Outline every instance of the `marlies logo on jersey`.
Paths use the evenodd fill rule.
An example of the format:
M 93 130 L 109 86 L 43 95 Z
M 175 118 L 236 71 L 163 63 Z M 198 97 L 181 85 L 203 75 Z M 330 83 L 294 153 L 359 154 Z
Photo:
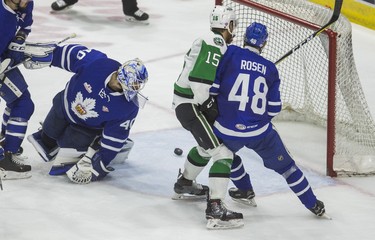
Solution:
M 223 46 L 224 46 L 224 42 L 222 38 L 216 37 L 214 38 L 214 42 L 216 45 Z
M 84 86 L 88 93 L 92 93 L 92 89 L 91 85 L 86 82 L 85 81 Z
M 71 110 L 81 119 L 85 120 L 89 118 L 95 118 L 99 116 L 99 114 L 95 111 L 94 111 L 96 103 L 96 100 L 92 98 L 89 98 L 83 99 L 83 96 L 81 92 L 78 92 L 75 99 L 72 103 L 71 106 Z
M 236 124 L 235 127 L 240 130 L 245 130 L 246 128 L 246 126 L 242 124 Z

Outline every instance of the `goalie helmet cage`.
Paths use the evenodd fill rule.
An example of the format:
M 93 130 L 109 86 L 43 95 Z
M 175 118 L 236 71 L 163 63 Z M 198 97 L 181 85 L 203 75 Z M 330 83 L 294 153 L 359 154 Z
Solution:
M 375 175 L 375 125 L 368 107 L 360 82 L 355 65 L 352 47 L 351 24 L 342 14 L 335 23 L 300 48 L 277 65 L 281 80 L 280 90 L 283 103 L 283 110 L 275 120 L 291 120 L 308 122 L 327 128 L 326 174 L 330 176 Z M 242 47 L 244 31 L 251 22 L 256 21 L 266 25 L 269 33 L 268 42 L 261 55 L 275 62 L 281 57 L 327 23 L 333 14 L 331 9 L 303 0 L 215 0 L 215 4 L 228 6 L 234 9 L 239 19 L 239 23 L 233 43 Z

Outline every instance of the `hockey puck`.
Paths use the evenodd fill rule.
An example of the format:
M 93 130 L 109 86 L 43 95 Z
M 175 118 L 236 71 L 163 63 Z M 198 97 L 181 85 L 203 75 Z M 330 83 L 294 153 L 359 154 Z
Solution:
M 179 148 L 175 148 L 174 150 L 174 154 L 179 155 L 177 156 L 181 156 L 183 154 L 183 150 Z

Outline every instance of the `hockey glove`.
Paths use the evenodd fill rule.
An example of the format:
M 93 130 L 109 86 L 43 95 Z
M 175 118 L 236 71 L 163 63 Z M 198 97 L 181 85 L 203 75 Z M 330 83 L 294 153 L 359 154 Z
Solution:
M 211 96 L 200 106 L 200 110 L 206 118 L 208 122 L 212 125 L 218 115 L 218 109 L 216 101 L 214 97 L 212 96 Z
M 107 174 L 115 170 L 114 169 L 114 168 L 107 166 L 105 166 L 101 159 L 100 155 L 97 153 L 96 153 L 93 158 L 92 161 L 92 166 L 93 168 L 92 173 L 92 177 L 91 181 L 99 181 L 103 179 Z
M 87 184 L 91 182 L 93 173 L 92 160 L 97 151 L 100 147 L 99 140 L 100 142 L 100 138 L 96 138 L 91 144 L 88 149 L 86 153 L 73 167 L 69 169 L 66 173 L 69 179 L 73 182 L 79 184 Z
M 25 55 L 24 53 L 26 44 L 25 46 L 25 44 L 26 34 L 21 31 L 19 31 L 14 39 L 8 46 L 8 52 L 7 56 L 13 60 L 14 61 L 13 63 L 14 65 L 19 63 L 23 61 L 25 59 Z
M 24 65 L 26 69 L 39 69 L 45 67 L 50 66 L 53 59 L 53 51 L 57 45 L 54 43 L 26 43 L 25 50 L 25 55 L 29 60 L 24 62 L 23 65 Z
M 87 184 L 91 182 L 92 176 L 92 167 L 91 160 L 85 155 L 82 159 L 66 172 L 67 175 L 70 180 L 75 183 L 80 184 Z

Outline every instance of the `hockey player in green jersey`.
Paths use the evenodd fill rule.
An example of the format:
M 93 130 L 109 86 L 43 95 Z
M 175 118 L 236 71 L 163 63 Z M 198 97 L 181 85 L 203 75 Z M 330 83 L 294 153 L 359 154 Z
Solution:
M 217 111 L 216 104 L 213 98 L 208 94 L 216 75 L 216 70 L 220 60 L 227 48 L 227 44 L 232 42 L 237 21 L 236 15 L 231 8 L 220 6 L 215 6 L 210 16 L 211 36 L 197 39 L 185 56 L 185 62 L 181 73 L 174 85 L 174 94 L 173 105 L 177 118 L 185 129 L 191 132 L 198 144 L 189 151 L 187 158 L 185 162 L 183 171 L 179 173 L 177 181 L 174 186 L 175 195 L 172 199 L 181 199 L 200 196 L 207 197 L 206 219 L 208 220 L 207 228 L 211 229 L 222 228 L 231 228 L 243 226 L 243 214 L 226 209 L 223 201 L 226 195 L 233 158 L 233 153 L 222 144 L 214 134 L 210 124 L 216 119 Z M 209 186 L 200 185 L 195 182 L 196 178 L 203 169 L 208 163 L 212 158 L 212 165 L 209 171 Z

